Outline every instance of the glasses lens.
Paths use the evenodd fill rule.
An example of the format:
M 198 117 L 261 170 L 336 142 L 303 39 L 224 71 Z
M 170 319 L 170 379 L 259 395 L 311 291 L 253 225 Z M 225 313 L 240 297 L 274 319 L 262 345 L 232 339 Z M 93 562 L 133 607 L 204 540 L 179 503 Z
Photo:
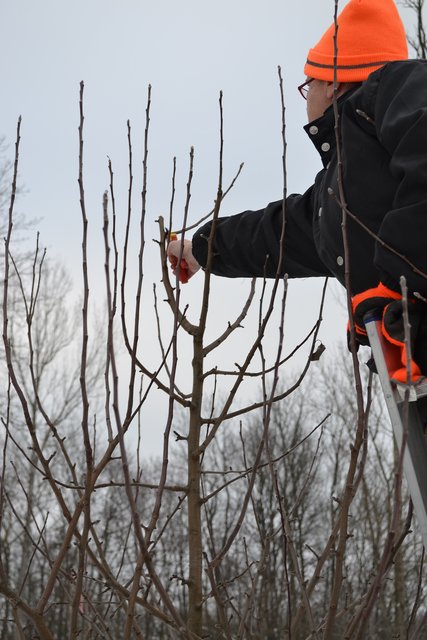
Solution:
M 307 101 L 307 97 L 309 89 L 309 85 L 311 81 L 311 79 L 301 84 L 303 85 L 298 86 L 298 90 L 303 98 Z

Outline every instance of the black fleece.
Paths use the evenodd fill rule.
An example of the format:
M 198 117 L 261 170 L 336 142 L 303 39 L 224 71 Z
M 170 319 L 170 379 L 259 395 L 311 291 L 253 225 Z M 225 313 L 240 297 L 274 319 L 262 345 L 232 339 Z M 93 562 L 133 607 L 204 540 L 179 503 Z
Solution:
M 348 208 L 366 227 L 379 236 L 380 243 L 355 221 L 348 219 L 348 238 L 352 295 L 377 285 L 379 280 L 398 291 L 400 275 L 405 275 L 410 293 L 419 292 L 427 299 L 427 243 L 427 61 L 412 60 L 391 63 L 372 73 L 366 81 L 339 99 L 339 129 L 344 193 Z M 237 215 L 218 219 L 214 237 L 212 273 L 228 277 L 275 276 L 278 270 L 282 224 L 285 219 L 284 250 L 279 272 L 291 278 L 332 275 L 344 284 L 344 249 L 342 233 L 342 211 L 338 201 L 338 169 L 334 112 L 332 106 L 322 117 L 306 126 L 305 130 L 321 155 L 324 168 L 318 173 L 312 186 L 303 194 L 289 195 L 284 203 L 280 200 L 259 211 L 246 211 Z M 193 252 L 199 263 L 206 267 L 207 243 L 212 225 L 208 223 L 198 230 L 193 238 Z M 410 264 L 397 254 L 406 257 Z

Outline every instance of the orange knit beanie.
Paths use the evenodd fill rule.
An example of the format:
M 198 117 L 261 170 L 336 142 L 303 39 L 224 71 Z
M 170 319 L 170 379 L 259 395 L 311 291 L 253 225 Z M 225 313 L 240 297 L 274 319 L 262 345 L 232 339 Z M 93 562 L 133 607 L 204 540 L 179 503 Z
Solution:
M 338 16 L 337 47 L 337 82 L 359 82 L 365 80 L 372 71 L 379 68 L 388 62 L 406 59 L 408 55 L 405 31 L 395 4 L 393 0 L 350 0 Z M 317 45 L 309 51 L 308 58 L 304 68 L 306 76 L 321 80 L 334 81 L 334 44 L 335 24 L 333 23 L 325 33 Z

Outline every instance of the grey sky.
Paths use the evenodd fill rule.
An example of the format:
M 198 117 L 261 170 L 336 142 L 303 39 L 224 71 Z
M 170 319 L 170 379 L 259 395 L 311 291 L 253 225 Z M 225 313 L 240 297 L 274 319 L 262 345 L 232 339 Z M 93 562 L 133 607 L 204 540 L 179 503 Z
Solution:
M 216 192 L 218 169 L 218 91 L 224 91 L 225 149 L 225 182 L 229 183 L 241 161 L 246 162 L 242 176 L 222 207 L 225 214 L 261 207 L 282 195 L 281 140 L 281 116 L 277 66 L 281 65 L 285 83 L 288 154 L 288 192 L 306 190 L 320 166 L 320 160 L 301 128 L 305 122 L 305 104 L 295 88 L 302 81 L 305 56 L 333 20 L 334 0 L 218 0 L 209 3 L 204 0 L 74 0 L 70 3 L 59 0 L 1 0 L 0 5 L 0 47 L 2 66 L 1 134 L 5 134 L 12 155 L 17 117 L 22 114 L 21 179 L 28 191 L 18 204 L 30 217 L 40 218 L 41 243 L 71 271 L 78 289 L 81 233 L 77 178 L 79 81 L 85 81 L 85 182 L 94 269 L 92 287 L 102 287 L 102 193 L 108 186 L 107 156 L 111 158 L 115 173 L 117 201 L 122 221 L 126 212 L 127 180 L 126 120 L 132 121 L 135 185 L 134 206 L 138 212 L 147 85 L 152 84 L 147 239 L 157 236 L 155 221 L 160 213 L 168 214 L 173 156 L 178 157 L 177 220 L 182 213 L 190 145 L 195 146 L 195 167 L 190 216 L 192 222 L 211 209 Z M 314 322 L 313 299 L 319 299 L 319 282 L 291 283 L 287 314 L 289 346 L 299 341 Z M 213 289 L 216 312 L 212 333 L 239 304 L 247 290 L 247 283 L 215 280 Z M 330 295 L 322 336 L 330 342 L 345 334 L 345 314 Z M 148 241 L 146 272 L 147 283 L 161 281 L 155 245 Z M 202 278 L 184 290 L 183 296 L 197 308 Z M 404 9 L 401 13 L 408 26 L 413 17 Z

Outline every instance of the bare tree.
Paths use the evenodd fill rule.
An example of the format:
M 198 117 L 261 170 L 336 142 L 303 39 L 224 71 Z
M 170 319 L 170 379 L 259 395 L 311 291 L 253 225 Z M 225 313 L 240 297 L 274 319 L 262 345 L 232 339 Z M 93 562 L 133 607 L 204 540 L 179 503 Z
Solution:
M 411 513 L 382 405 L 375 403 L 371 380 L 361 368 L 354 344 L 350 360 L 340 356 L 341 367 L 327 368 L 317 364 L 323 348 L 318 342 L 324 291 L 313 328 L 298 347 L 285 344 L 284 323 L 288 282 L 278 275 L 271 283 L 250 284 L 236 316 L 224 319 L 222 330 L 211 324 L 211 279 L 212 243 L 223 200 L 239 174 L 239 168 L 227 187 L 223 174 L 223 111 L 221 95 L 218 175 L 208 260 L 196 322 L 190 319 L 177 278 L 171 281 L 165 257 L 170 228 L 181 227 L 183 238 L 188 228 L 195 151 L 190 150 L 186 197 L 182 213 L 176 214 L 174 162 L 169 220 L 159 219 L 159 249 L 165 305 L 144 286 L 151 87 L 147 98 L 140 208 L 135 216 L 132 132 L 128 122 L 129 173 L 126 226 L 119 230 L 113 164 L 108 166 L 109 186 L 102 201 L 106 313 L 102 328 L 94 324 L 84 174 L 84 86 L 80 85 L 79 182 L 82 229 L 82 282 L 80 318 L 67 306 L 65 276 L 48 262 L 37 241 L 31 260 L 22 264 L 16 259 L 14 230 L 20 135 L 18 126 L 5 236 L 2 310 L 4 383 L 1 415 L 3 448 L 0 493 L 0 594 L 2 601 L 1 638 L 13 638 L 203 638 L 276 639 L 422 637 L 426 626 L 423 598 L 423 552 L 417 535 L 411 533 Z M 155 388 L 164 394 L 163 454 L 157 464 L 144 460 L 141 433 L 145 406 Z M 258 316 L 257 331 L 245 335 L 246 351 L 236 360 L 220 361 L 218 354 L 234 337 L 251 311 Z M 141 345 L 140 328 L 148 308 L 154 313 L 158 342 L 157 361 L 149 362 Z M 291 380 L 283 375 L 283 365 L 294 351 L 305 346 L 307 358 Z M 179 358 L 182 338 L 192 345 L 191 357 L 184 362 Z M 344 192 L 340 189 L 345 242 L 347 211 Z M 245 390 L 248 380 L 258 383 L 249 398 Z M 274 350 L 265 343 L 275 334 Z M 286 141 L 283 116 L 284 174 Z
M 409 36 L 408 41 L 410 45 L 414 50 L 418 58 L 423 59 L 427 59 L 427 44 L 424 23 L 424 0 L 404 0 L 402 3 L 404 7 L 411 9 L 415 15 L 416 21 L 416 31 L 414 36 Z

